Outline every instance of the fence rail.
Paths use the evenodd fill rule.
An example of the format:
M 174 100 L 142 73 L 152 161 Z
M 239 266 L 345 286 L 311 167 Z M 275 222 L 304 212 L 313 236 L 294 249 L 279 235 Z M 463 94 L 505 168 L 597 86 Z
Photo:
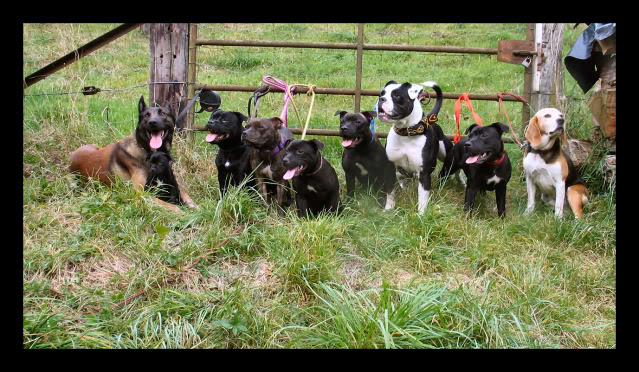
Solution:
M 357 50 L 359 43 L 336 43 L 314 42 L 299 42 L 277 41 L 245 40 L 198 40 L 194 43 L 198 46 L 234 46 L 257 47 L 273 47 L 296 48 L 338 49 L 346 49 Z M 406 51 L 423 52 L 446 53 L 478 54 L 491 55 L 497 55 L 497 48 L 477 48 L 438 46 L 404 45 L 390 44 L 369 44 L 363 43 L 361 46 L 363 50 L 396 51 Z
M 226 85 L 212 85 L 196 83 L 194 86 L 196 90 L 234 91 L 239 92 L 253 92 L 259 88 L 258 86 Z M 357 95 L 357 89 L 320 88 L 315 88 L 314 90 L 316 94 L 339 95 Z M 499 97 L 495 94 L 470 94 L 469 97 L 472 100 L 499 101 Z M 360 94 L 364 96 L 379 96 L 380 92 L 379 90 L 361 90 Z M 443 98 L 456 100 L 460 97 L 461 93 L 443 93 Z M 304 87 L 295 87 L 295 93 L 308 93 L 308 88 Z M 511 96 L 503 96 L 502 100 L 507 101 L 522 102 Z M 283 93 L 284 91 L 276 87 L 271 87 L 269 92 L 274 92 Z

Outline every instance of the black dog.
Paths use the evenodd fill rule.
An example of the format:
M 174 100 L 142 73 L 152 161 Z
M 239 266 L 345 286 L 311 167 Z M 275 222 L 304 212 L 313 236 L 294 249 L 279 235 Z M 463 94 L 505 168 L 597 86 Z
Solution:
M 176 179 L 172 170 L 171 166 L 174 161 L 170 154 L 166 152 L 157 151 L 150 154 L 148 158 L 149 170 L 145 186 L 145 190 L 154 189 L 158 198 L 166 202 L 178 205 L 184 204 L 183 200 L 182 200 Z
M 370 122 L 378 115 L 373 111 L 367 111 L 360 113 L 348 113 L 344 111 L 337 111 L 336 115 L 340 115 L 340 135 L 343 140 L 342 145 L 344 149 L 342 160 L 342 166 L 345 172 L 345 176 L 348 196 L 353 198 L 356 180 L 366 187 L 372 187 L 375 192 L 383 191 L 386 195 L 378 195 L 378 201 L 383 207 L 385 198 L 392 191 L 396 182 L 396 169 L 394 164 L 389 160 L 385 150 L 378 138 L 373 135 L 370 129 Z
M 316 215 L 323 211 L 328 212 L 339 212 L 340 205 L 339 190 L 339 183 L 335 169 L 331 165 L 320 153 L 324 146 L 322 142 L 316 139 L 308 141 L 304 140 L 290 140 L 286 141 L 285 155 L 281 162 L 287 170 L 283 177 L 286 180 L 292 179 L 292 186 L 296 193 L 296 203 L 299 217 L 304 217 L 310 214 Z
M 440 173 L 440 179 L 462 168 L 467 178 L 464 207 L 468 211 L 473 208 L 475 197 L 478 191 L 495 191 L 498 215 L 504 218 L 506 205 L 506 188 L 511 176 L 512 167 L 507 153 L 501 138 L 502 134 L 509 131 L 508 125 L 497 122 L 487 126 L 480 126 L 473 123 L 467 130 L 468 138 L 460 140 L 446 157 L 444 165 Z
M 249 176 L 245 186 L 255 186 L 255 180 L 252 174 L 252 168 L 250 162 L 250 157 L 254 150 L 253 148 L 243 143 L 242 136 L 244 129 L 242 122 L 248 120 L 246 116 L 238 112 L 231 112 L 220 110 L 213 112 L 206 126 L 209 133 L 206 137 L 206 141 L 219 147 L 215 162 L 218 173 L 218 179 L 222 198 L 223 197 L 229 185 L 238 186 Z

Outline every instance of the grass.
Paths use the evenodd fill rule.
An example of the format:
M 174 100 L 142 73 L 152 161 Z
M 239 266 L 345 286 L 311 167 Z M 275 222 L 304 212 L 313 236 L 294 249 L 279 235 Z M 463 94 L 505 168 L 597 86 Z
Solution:
M 136 30 L 27 89 L 23 103 L 23 348 L 616 348 L 616 181 L 605 182 L 601 162 L 606 150 L 599 144 L 582 172 L 592 196 L 580 221 L 567 212 L 562 220 L 554 218 L 552 208 L 539 203 L 534 215 L 523 217 L 527 197 L 519 149 L 513 145 L 506 146 L 513 165 L 506 219 L 497 219 L 493 193 L 477 197 L 477 209 L 467 214 L 463 209 L 464 188 L 454 178 L 435 188 L 424 215 L 416 216 L 417 193 L 414 179 L 396 194 L 396 210 L 382 211 L 367 190 L 359 190 L 340 216 L 323 215 L 313 219 L 298 218 L 291 210 L 283 218 L 264 207 L 258 196 L 234 187 L 221 200 L 214 162 L 217 148 L 204 142 L 204 133 L 195 133 L 191 139 L 175 136 L 173 147 L 179 181 L 201 208 L 176 215 L 150 202 L 151 193 L 134 191 L 129 182 L 119 181 L 109 188 L 94 181 L 71 183 L 67 173 L 69 153 L 84 143 L 110 144 L 134 132 L 139 96 L 148 97 L 148 78 L 148 36 Z M 260 85 L 265 74 L 291 82 L 351 90 L 355 85 L 355 51 L 273 48 L 203 47 L 198 49 L 198 82 L 213 84 Z M 390 80 L 417 82 L 436 80 L 445 92 L 493 93 L 501 90 L 523 94 L 523 67 L 498 63 L 490 56 L 364 51 L 362 89 L 378 89 Z M 495 48 L 499 39 L 524 39 L 524 24 L 367 24 L 365 42 Z M 24 76 L 115 27 L 111 24 L 25 24 L 23 30 Z M 358 34 L 356 24 L 200 24 L 200 38 L 354 42 Z M 593 133 L 585 96 L 567 73 L 569 136 L 588 140 Z M 353 110 L 353 97 L 317 95 L 310 127 L 337 129 L 336 110 Z M 343 201 L 347 201 L 339 138 L 317 137 L 325 143 L 324 155 L 338 172 Z M 221 92 L 223 110 L 245 112 L 249 93 Z M 280 116 L 282 96 L 269 93 L 260 102 L 260 116 Z M 439 118 L 446 134 L 454 133 L 453 101 L 446 99 Z M 484 121 L 497 121 L 496 102 L 472 101 Z M 113 90 L 90 96 L 78 94 L 44 95 L 50 93 L 74 93 L 89 85 Z M 584 28 L 567 28 L 564 43 L 565 55 Z M 506 103 L 510 118 L 520 131 L 521 104 Z M 294 97 L 304 121 L 311 99 L 299 95 Z M 363 111 L 373 107 L 375 97 L 361 97 Z M 292 110 L 288 118 L 292 128 L 300 125 Z M 204 125 L 209 117 L 196 115 L 196 125 Z M 389 125 L 376 122 L 377 131 L 388 131 Z M 472 119 L 462 118 L 462 130 Z

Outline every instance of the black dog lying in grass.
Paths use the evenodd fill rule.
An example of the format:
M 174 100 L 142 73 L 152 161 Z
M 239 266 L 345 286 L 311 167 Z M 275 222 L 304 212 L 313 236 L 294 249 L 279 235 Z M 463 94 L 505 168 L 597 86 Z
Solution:
M 174 161 L 170 154 L 166 152 L 157 151 L 150 154 L 148 158 L 149 168 L 149 172 L 145 186 L 145 190 L 155 191 L 159 199 L 172 204 L 181 205 L 184 203 L 181 197 L 177 182 L 172 170 L 171 166 Z

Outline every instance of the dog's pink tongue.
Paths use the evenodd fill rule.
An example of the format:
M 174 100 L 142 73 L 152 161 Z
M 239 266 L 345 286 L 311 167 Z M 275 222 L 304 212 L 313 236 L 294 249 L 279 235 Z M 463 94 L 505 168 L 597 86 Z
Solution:
M 353 140 L 349 139 L 344 139 L 342 143 L 343 148 L 344 147 L 348 147 L 352 144 Z
M 478 159 L 480 155 L 474 155 L 476 156 L 472 156 L 468 158 L 467 157 L 466 163 L 470 164 L 475 163 Z
M 153 149 L 157 149 L 161 147 L 162 145 L 162 137 L 159 133 L 157 134 L 153 134 L 151 135 L 150 146 Z
M 210 133 L 206 136 L 205 140 L 208 142 L 211 142 L 215 140 L 217 136 L 217 134 Z
M 284 174 L 283 179 L 288 180 L 289 180 L 294 177 L 296 172 L 299 169 L 297 168 L 292 168 L 294 169 L 290 169 Z

